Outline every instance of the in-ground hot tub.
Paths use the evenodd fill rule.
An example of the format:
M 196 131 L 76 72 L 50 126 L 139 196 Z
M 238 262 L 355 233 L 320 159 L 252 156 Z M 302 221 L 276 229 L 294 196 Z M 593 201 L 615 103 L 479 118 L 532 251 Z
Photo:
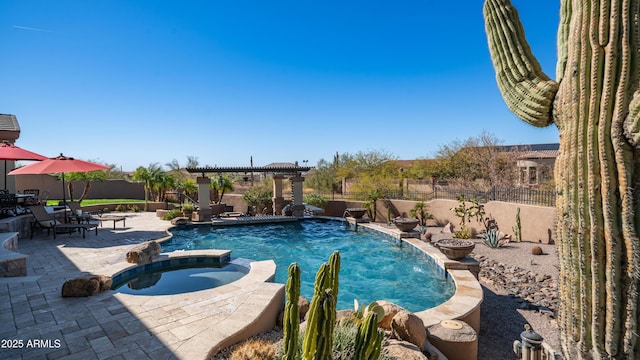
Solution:
M 230 262 L 230 251 L 211 251 L 207 252 L 180 251 L 164 255 L 164 257 L 149 264 L 134 266 L 124 270 L 114 275 L 112 288 L 115 292 L 136 295 L 172 295 L 197 291 L 213 288 L 231 283 L 245 276 L 249 271 L 249 267 L 241 265 L 241 261 Z

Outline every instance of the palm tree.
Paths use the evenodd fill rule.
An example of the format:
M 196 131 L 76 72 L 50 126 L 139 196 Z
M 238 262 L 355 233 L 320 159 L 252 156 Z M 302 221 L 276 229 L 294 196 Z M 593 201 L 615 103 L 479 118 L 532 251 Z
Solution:
M 133 180 L 138 181 L 144 181 L 145 201 L 145 211 L 148 211 L 148 201 L 150 196 L 156 180 L 161 171 L 161 169 L 158 163 L 152 163 L 146 168 L 141 166 L 136 169 L 133 175 Z
M 221 203 L 223 195 L 227 191 L 233 191 L 234 188 L 231 179 L 227 176 L 222 176 L 222 175 L 216 178 L 212 178 L 211 181 L 210 187 L 214 192 L 214 201 L 217 203 Z

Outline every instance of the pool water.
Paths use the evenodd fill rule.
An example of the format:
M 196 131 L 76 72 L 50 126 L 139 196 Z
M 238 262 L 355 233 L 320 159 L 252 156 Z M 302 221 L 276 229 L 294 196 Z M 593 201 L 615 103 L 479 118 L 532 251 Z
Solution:
M 194 267 L 178 268 L 158 269 L 150 270 L 123 280 L 119 283 L 111 287 L 117 292 L 135 295 L 169 295 L 192 292 L 216 287 L 236 281 L 248 273 L 249 269 L 235 264 L 230 264 L 223 267 Z
M 277 266 L 275 282 L 286 283 L 288 266 L 296 261 L 301 269 L 301 295 L 310 300 L 313 294 L 313 286 L 316 273 L 321 264 L 327 261 L 333 250 L 340 250 L 341 266 L 339 281 L 338 309 L 352 309 L 354 298 L 364 305 L 376 300 L 387 300 L 414 312 L 437 306 L 450 298 L 455 291 L 455 285 L 449 277 L 445 277 L 434 262 L 429 259 L 427 255 L 411 250 L 409 246 L 386 239 L 362 228 L 355 231 L 338 221 L 305 220 L 300 222 L 235 226 L 181 226 L 170 229 L 174 236 L 161 244 L 163 253 L 178 250 L 219 249 L 232 250 L 231 257 L 255 260 L 274 260 Z

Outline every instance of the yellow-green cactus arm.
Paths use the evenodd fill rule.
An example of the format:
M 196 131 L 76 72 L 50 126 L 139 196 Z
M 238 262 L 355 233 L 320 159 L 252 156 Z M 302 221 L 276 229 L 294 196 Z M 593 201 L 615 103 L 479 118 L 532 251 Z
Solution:
M 523 28 L 516 10 L 508 0 L 487 0 L 484 5 L 485 25 L 491 56 L 496 73 L 497 84 L 504 100 L 511 111 L 522 120 L 537 127 L 544 127 L 550 125 L 553 121 L 552 114 L 552 104 L 558 89 L 557 83 L 544 74 L 538 62 L 533 55 L 525 37 Z

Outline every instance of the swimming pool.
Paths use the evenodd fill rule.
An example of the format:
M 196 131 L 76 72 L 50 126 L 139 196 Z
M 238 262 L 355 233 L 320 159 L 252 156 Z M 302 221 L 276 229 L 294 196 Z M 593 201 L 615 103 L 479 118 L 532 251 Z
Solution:
M 388 300 L 412 311 L 419 311 L 439 305 L 451 297 L 456 290 L 452 279 L 444 276 L 435 263 L 425 254 L 412 250 L 409 246 L 386 239 L 360 227 L 355 231 L 338 221 L 305 220 L 301 222 L 235 226 L 181 226 L 170 229 L 174 236 L 161 244 L 163 252 L 180 250 L 225 249 L 232 250 L 231 257 L 255 260 L 274 260 L 277 265 L 275 282 L 286 283 L 288 265 L 296 261 L 301 269 L 301 294 L 310 300 L 312 295 L 316 271 L 334 250 L 340 250 L 341 264 L 338 309 L 352 309 L 354 298 L 364 304 L 377 300 Z

